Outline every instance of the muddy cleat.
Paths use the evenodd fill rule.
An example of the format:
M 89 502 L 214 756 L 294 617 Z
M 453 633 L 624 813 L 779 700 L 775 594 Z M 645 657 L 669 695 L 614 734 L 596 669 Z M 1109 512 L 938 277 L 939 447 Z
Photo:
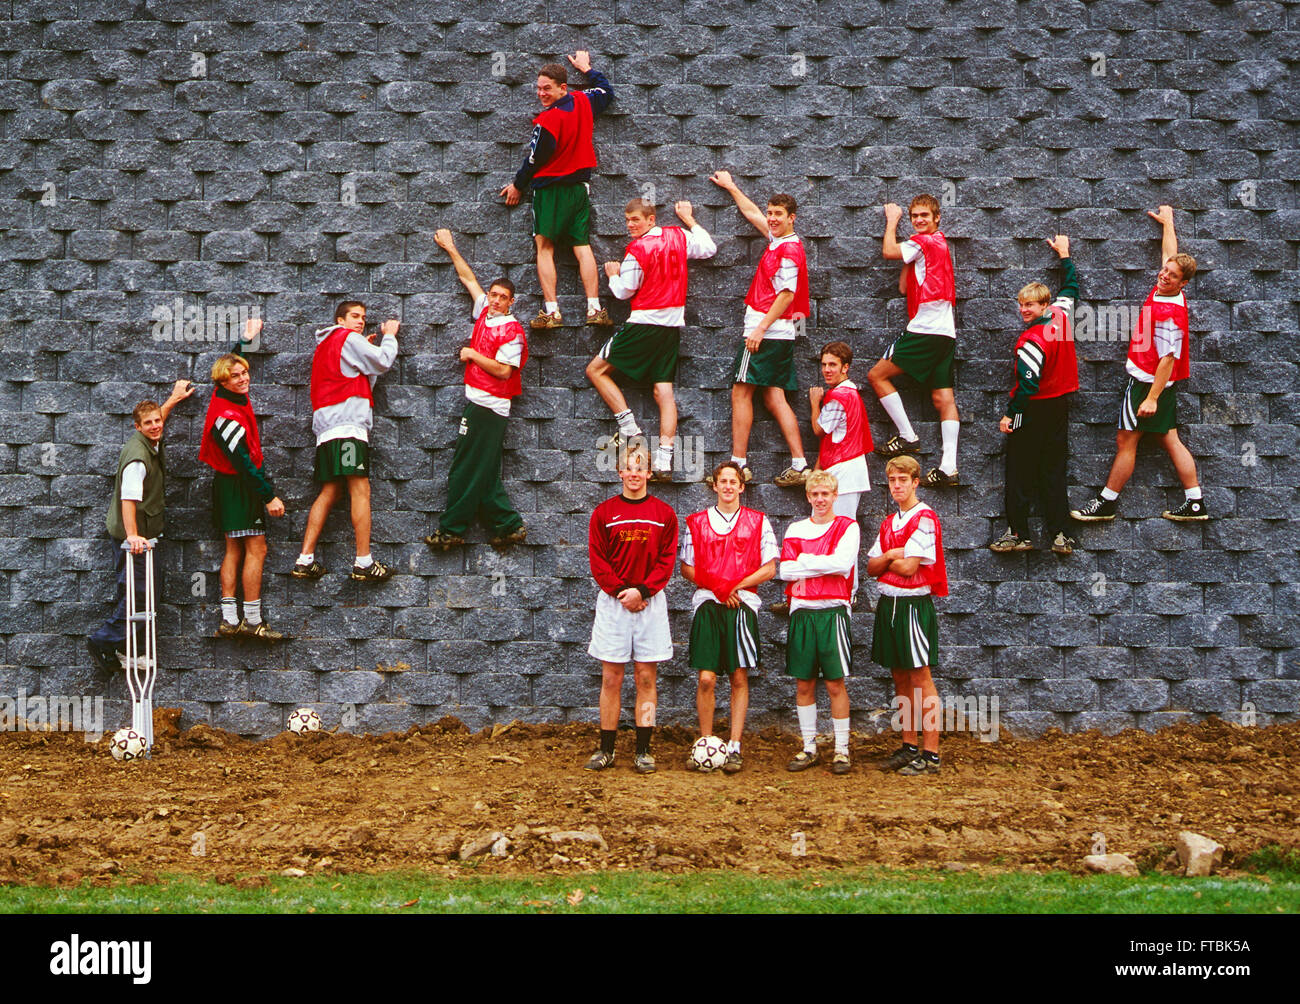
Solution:
M 241 621 L 240 630 L 240 636 L 247 639 L 270 644 L 284 640 L 285 636 L 281 633 L 271 628 L 267 622 L 263 621 L 255 626 L 250 626 Z
M 939 488 L 956 487 L 960 486 L 958 472 L 954 471 L 950 474 L 946 474 L 937 467 L 931 469 L 921 478 L 921 485 L 930 488 Z
M 614 766 L 615 762 L 615 754 L 597 750 L 584 765 L 584 770 L 595 771 L 600 771 Z
M 1061 532 L 1056 534 L 1050 549 L 1057 554 L 1066 555 L 1072 554 L 1075 546 L 1077 546 L 1077 541 Z
M 638 754 L 634 757 L 634 768 L 638 774 L 648 774 L 653 773 L 657 770 L 654 758 L 649 752 Z
M 490 538 L 488 542 L 491 547 L 498 548 L 505 547 L 516 544 L 521 544 L 525 543 L 527 535 L 527 528 L 521 525 L 513 531 Z
M 113 646 L 100 644 L 87 638 L 87 648 L 97 672 L 107 675 L 118 672 L 122 667 L 117 649 Z
M 769 606 L 769 610 L 773 613 L 779 616 L 789 616 L 790 612 L 790 605 L 788 601 L 780 601 Z
M 562 327 L 563 323 L 562 318 L 559 312 L 552 313 L 548 313 L 543 310 L 530 322 L 530 328 L 534 330 L 557 328 Z
M 919 751 L 902 746 L 879 765 L 880 771 L 887 773 L 897 771 L 906 766 L 919 756 Z
M 729 751 L 722 769 L 724 773 L 731 774 L 737 773 L 743 769 L 743 759 L 739 751 Z
M 597 326 L 613 326 L 614 322 L 610 317 L 606 309 L 602 308 L 598 310 L 589 310 L 586 316 L 586 324 Z
M 1203 521 L 1209 518 L 1202 498 L 1195 500 L 1185 500 L 1183 504 L 1175 509 L 1162 512 L 1163 518 L 1175 521 Z
M 748 465 L 744 465 L 741 469 L 743 473 L 743 480 L 746 485 L 753 481 L 753 475 L 752 471 Z M 702 482 L 711 487 L 714 485 L 714 477 L 711 471 L 703 476 Z
M 393 570 L 377 561 L 373 561 L 369 566 L 362 568 L 354 564 L 350 574 L 350 578 L 357 581 L 380 582 L 387 580 L 392 576 Z
M 295 562 L 291 573 L 293 577 L 303 579 L 318 579 L 326 573 L 325 567 L 318 560 L 314 560 L 309 563 Z
M 810 753 L 805 750 L 801 750 L 795 757 L 791 759 L 787 765 L 788 771 L 795 772 L 806 770 L 820 763 L 820 751 Z
M 241 621 L 233 625 L 228 623 L 223 620 L 215 631 L 213 637 L 220 638 L 233 638 L 243 634 L 245 627 L 245 623 L 241 618 Z
M 439 530 L 432 534 L 424 537 L 423 540 L 429 547 L 446 551 L 452 547 L 465 544 L 465 538 Z
M 849 756 L 846 752 L 836 752 L 833 757 L 831 763 L 831 773 L 838 775 L 843 775 L 849 773 L 851 768 L 851 762 Z
M 1115 518 L 1117 507 L 1117 500 L 1105 500 L 1099 494 L 1078 510 L 1071 510 L 1070 514 L 1073 519 L 1084 522 L 1099 521 L 1110 521 Z
M 774 484 L 783 487 L 799 487 L 804 485 L 811 471 L 807 466 L 803 470 L 797 471 L 791 466 L 774 478 Z
M 940 774 L 940 763 L 936 760 L 932 760 L 921 754 L 917 754 L 910 762 L 899 769 L 898 773 L 905 776 L 915 776 L 927 774 Z
M 921 453 L 919 439 L 911 440 L 904 439 L 901 435 L 894 435 L 882 445 L 875 448 L 874 453 L 878 456 L 887 459 L 906 454 L 911 454 L 915 455 Z
M 648 481 L 652 483 L 671 483 L 673 479 L 673 475 L 671 469 L 666 469 L 652 468 Z
M 1005 553 L 1032 550 L 1034 546 L 1030 539 L 1020 537 L 1008 528 L 998 539 L 988 545 L 990 550 L 999 553 Z

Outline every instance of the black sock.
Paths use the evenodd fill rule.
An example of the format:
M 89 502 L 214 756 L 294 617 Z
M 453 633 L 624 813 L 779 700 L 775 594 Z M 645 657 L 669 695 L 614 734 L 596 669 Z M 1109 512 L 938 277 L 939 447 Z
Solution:
M 933 763 L 938 763 L 940 759 L 937 751 L 933 752 L 929 751 L 923 751 L 922 754 L 923 758 Z
M 653 727 L 648 727 L 636 726 L 636 755 L 648 754 L 649 750 L 650 742 L 653 731 Z
M 902 745 L 902 749 L 914 755 L 919 752 L 919 747 L 915 745 L 904 742 Z
M 613 754 L 615 750 L 617 730 L 608 730 L 600 729 L 600 748 L 602 752 L 609 754 Z

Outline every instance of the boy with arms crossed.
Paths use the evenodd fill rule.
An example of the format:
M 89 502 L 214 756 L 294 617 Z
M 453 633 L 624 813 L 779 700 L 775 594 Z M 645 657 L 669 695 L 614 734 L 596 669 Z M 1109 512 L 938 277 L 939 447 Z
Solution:
M 891 669 L 898 706 L 903 719 L 902 746 L 883 763 L 881 771 L 896 771 L 905 775 L 936 774 L 940 771 L 938 726 L 941 720 L 939 697 L 931 675 L 931 666 L 937 665 L 937 621 L 931 596 L 947 596 L 948 590 L 940 524 L 936 513 L 915 496 L 920 482 L 920 466 L 913 456 L 894 457 L 885 465 L 890 494 L 900 511 L 885 517 L 868 557 L 868 574 L 877 579 L 880 593 L 873 626 L 872 661 Z M 922 732 L 922 746 L 917 746 L 917 724 Z
M 602 662 L 602 683 L 599 701 L 600 747 L 584 765 L 587 770 L 598 771 L 613 766 L 622 687 L 627 662 L 634 662 L 636 694 L 636 753 L 633 765 L 638 773 L 652 773 L 657 769 L 650 748 L 657 704 L 656 665 L 673 657 L 665 590 L 676 562 L 678 522 L 672 507 L 646 492 L 651 458 L 644 447 L 634 447 L 621 453 L 619 475 L 624 487 L 622 493 L 598 505 L 589 522 L 589 557 L 592 574 L 599 588 L 589 654 Z
M 448 502 L 436 532 L 424 538 L 425 544 L 445 550 L 465 543 L 463 536 L 475 515 L 481 511 L 491 529 L 490 544 L 496 548 L 526 540 L 524 521 L 511 504 L 501 480 L 503 442 L 512 399 L 522 392 L 520 372 L 528 357 L 527 335 L 511 312 L 515 289 L 507 277 L 494 280 L 485 294 L 471 268 L 457 250 L 450 230 L 437 229 L 434 240 L 450 255 L 458 277 L 473 300 L 474 325 L 469 345 L 460 349 L 459 358 L 465 365 L 464 381 L 467 400 L 448 477 Z
M 225 552 L 219 573 L 221 619 L 215 637 L 245 637 L 268 643 L 282 641 L 285 635 L 271 628 L 262 616 L 260 593 L 267 549 L 265 514 L 280 518 L 286 510 L 269 475 L 264 470 L 259 427 L 249 394 L 251 378 L 247 360 L 233 351 L 218 358 L 211 369 L 214 387 L 204 424 L 198 459 L 215 470 L 212 487 L 213 525 L 225 536 Z M 263 321 L 256 317 L 247 321 L 243 341 L 250 342 L 259 334 Z M 240 618 L 236 590 L 242 581 L 244 616 Z
M 713 736 L 716 679 L 720 672 L 728 675 L 731 682 L 730 735 L 723 772 L 734 773 L 742 769 L 741 740 L 749 698 L 747 672 L 758 667 L 760 646 L 757 617 L 760 602 L 754 587 L 774 577 L 780 553 L 772 527 L 764 514 L 742 506 L 739 499 L 744 490 L 743 472 L 734 461 L 725 461 L 714 470 L 713 489 L 718 498 L 715 506 L 687 517 L 681 548 L 681 575 L 698 587 L 693 597 L 694 616 L 690 635 L 689 666 L 698 670 L 697 709 L 701 736 Z M 688 767 L 695 764 L 688 756 Z
M 654 204 L 637 197 L 625 207 L 625 221 L 631 240 L 622 263 L 608 262 L 604 265 L 612 293 L 619 299 L 632 299 L 629 319 L 588 364 L 585 373 L 618 421 L 620 439 L 627 440 L 644 435 L 612 375 L 615 370 L 632 380 L 650 382 L 660 413 L 660 436 L 652 466 L 651 481 L 671 481 L 672 449 L 677 427 L 677 412 L 673 391 L 687 290 L 687 259 L 710 259 L 717 249 L 709 234 L 695 222 L 689 201 L 675 202 L 674 211 L 687 228 L 656 226 Z
M 374 560 L 370 553 L 371 516 L 369 474 L 369 433 L 373 425 L 373 385 L 378 376 L 392 367 L 398 351 L 396 318 L 381 324 L 382 342 L 374 344 L 380 333 L 365 336 L 366 308 L 360 301 L 342 301 L 336 309 L 335 324 L 316 331 L 317 344 L 312 363 L 310 390 L 313 411 L 312 428 L 317 440 L 314 480 L 323 485 L 309 512 L 301 552 L 291 572 L 295 578 L 315 579 L 325 574 L 325 567 L 315 559 L 314 551 L 329 512 L 347 484 L 357 555 L 349 577 L 356 581 L 377 582 L 389 579 L 393 570 Z
M 838 487 L 835 477 L 823 470 L 809 473 L 805 486 L 812 513 L 810 518 L 793 522 L 784 535 L 779 576 L 791 584 L 785 589 L 791 612 L 787 648 L 787 675 L 796 678 L 796 705 L 803 748 L 788 764 L 788 771 L 803 771 L 821 762 L 816 740 L 816 682 L 819 675 L 825 680 L 836 744 L 830 770 L 837 775 L 849 773 L 850 702 L 845 682 L 851 671 L 850 605 L 855 585 L 861 532 L 855 519 L 833 512 Z
M 1117 449 L 1107 481 L 1097 496 L 1070 515 L 1079 521 L 1109 521 L 1115 518 L 1118 496 L 1134 471 L 1138 443 L 1144 432 L 1157 435 L 1174 465 L 1185 494 L 1185 502 L 1176 509 L 1164 511 L 1162 517 L 1176 521 L 1208 520 L 1194 459 L 1177 434 L 1176 383 L 1189 377 L 1190 366 L 1188 309 L 1184 288 L 1197 270 L 1195 258 L 1179 252 L 1172 207 L 1162 204 L 1157 211 L 1147 214 L 1162 224 L 1162 265 L 1152 292 L 1148 295 L 1129 345 L 1126 367 L 1129 377 L 1121 407 L 1117 436 Z
M 805 250 L 794 230 L 797 202 L 787 194 L 772 195 L 765 214 L 743 193 L 726 170 L 718 170 L 709 179 L 730 194 L 744 218 L 769 240 L 745 299 L 744 338 L 737 351 L 733 372 L 732 401 L 732 459 L 744 469 L 746 482 L 753 478 L 745 460 L 753 418 L 754 388 L 763 388 L 763 401 L 778 424 L 791 453 L 791 465 L 773 480 L 782 487 L 803 485 L 808 472 L 798 424 L 784 392 L 798 390 L 793 350 L 798 324 L 809 316 L 810 304 Z
M 1070 555 L 1076 543 L 1067 533 L 1069 510 L 1066 488 L 1070 402 L 1079 385 L 1072 319 L 1078 295 L 1077 273 L 1069 255 L 1069 238 L 1059 234 L 1047 243 L 1059 254 L 1065 279 L 1054 303 L 1047 285 L 1036 282 L 1024 286 L 1018 293 L 1019 313 L 1026 326 L 1015 346 L 1016 383 L 998 428 L 1008 437 L 1005 464 L 1005 510 L 1009 528 L 989 546 L 995 553 L 1032 550 L 1028 521 L 1031 500 L 1040 497 L 1045 531 L 1055 553 Z
M 908 326 L 869 372 L 869 380 L 881 404 L 899 431 L 875 452 L 884 457 L 920 453 L 919 443 L 892 380 L 905 373 L 931 392 L 932 403 L 939 414 L 942 438 L 942 458 L 938 467 L 930 470 L 922 481 L 926 486 L 947 487 L 958 485 L 956 457 L 960 421 L 954 398 L 955 328 L 955 285 L 952 262 L 945 236 L 939 231 L 940 205 L 933 197 L 925 193 L 911 200 L 908 213 L 915 232 L 911 238 L 899 243 L 895 232 L 903 210 L 892 202 L 883 207 L 886 223 L 881 252 L 886 259 L 904 261 L 898 290 L 907 296 Z

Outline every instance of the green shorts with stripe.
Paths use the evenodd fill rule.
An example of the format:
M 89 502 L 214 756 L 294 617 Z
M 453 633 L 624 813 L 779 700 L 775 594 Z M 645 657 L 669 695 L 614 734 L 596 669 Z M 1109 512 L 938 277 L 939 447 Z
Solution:
M 533 189 L 533 202 L 534 234 L 546 237 L 556 244 L 564 244 L 576 247 L 589 245 L 591 208 L 587 183 L 555 184 Z
M 675 380 L 679 355 L 680 329 L 675 327 L 644 324 L 627 322 L 601 348 L 598 356 L 608 362 L 629 380 L 652 383 L 671 383 Z
M 689 666 L 694 669 L 729 674 L 738 669 L 754 670 L 758 667 L 760 644 L 757 617 L 753 610 L 743 604 L 737 608 L 729 608 L 715 601 L 706 601 L 696 610 L 692 623 L 689 642 Z
M 850 621 L 848 611 L 842 607 L 823 609 L 798 609 L 791 614 L 787 645 L 787 662 L 786 675 L 803 680 L 815 680 L 819 676 L 828 680 L 839 680 L 849 676 L 852 662 Z
M 733 366 L 733 382 L 762 386 L 779 387 L 791 392 L 799 389 L 794 363 L 794 341 L 785 339 L 765 339 L 761 343 L 757 352 L 751 353 L 742 341 L 736 354 Z
M 370 448 L 367 442 L 350 438 L 341 438 L 320 443 L 317 447 L 315 456 L 314 481 L 324 484 L 350 476 L 369 477 L 370 467 Z
M 1176 383 L 1167 383 L 1157 400 L 1156 410 L 1154 415 L 1139 417 L 1138 410 L 1150 391 L 1152 384 L 1140 381 L 1130 376 L 1124 394 L 1118 426 L 1119 430 L 1163 434 L 1176 427 Z
M 881 595 L 878 599 L 873 629 L 872 660 L 879 665 L 893 669 L 918 669 L 923 667 L 938 668 L 938 641 L 937 620 L 931 596 L 925 595 L 902 597 Z
M 214 476 L 212 488 L 213 522 L 216 529 L 225 535 L 238 536 L 253 536 L 265 533 L 265 505 L 246 480 L 238 476 L 218 472 Z
M 955 339 L 946 336 L 905 331 L 887 349 L 884 358 L 892 362 L 928 390 L 954 388 Z

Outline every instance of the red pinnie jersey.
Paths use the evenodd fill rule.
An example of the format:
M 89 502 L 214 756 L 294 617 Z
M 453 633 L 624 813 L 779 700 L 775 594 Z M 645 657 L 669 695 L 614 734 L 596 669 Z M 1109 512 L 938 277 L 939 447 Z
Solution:
M 770 242 L 758 264 L 756 272 L 745 298 L 746 305 L 764 314 L 773 307 L 777 295 L 772 283 L 784 260 L 790 260 L 798 267 L 798 277 L 794 298 L 781 319 L 808 318 L 810 309 L 809 288 L 805 250 L 800 240 L 796 237 L 773 246 Z
M 942 542 L 942 529 L 937 515 L 928 505 L 920 504 L 899 531 L 894 530 L 894 514 L 887 515 L 881 524 L 880 533 L 881 550 L 886 552 L 894 548 L 903 548 L 913 533 L 923 526 L 932 530 L 935 542 L 936 561 L 930 565 L 921 564 L 913 575 L 905 577 L 889 570 L 878 577 L 878 582 L 899 588 L 910 589 L 928 586 L 932 595 L 942 597 L 948 595 L 948 584 Z
M 850 601 L 856 579 L 856 570 L 847 575 L 830 574 L 795 580 L 788 583 L 785 592 L 788 599 L 821 600 L 829 599 Z M 786 535 L 782 545 L 781 561 L 794 561 L 802 554 L 828 555 L 833 553 L 847 531 L 856 521 L 846 516 L 835 516 L 829 529 L 816 538 L 805 538 Z
M 1128 357 L 1142 372 L 1153 376 L 1161 358 L 1155 343 L 1155 329 L 1158 322 L 1172 321 L 1182 330 L 1182 346 L 1169 379 L 1169 383 L 1187 379 L 1190 373 L 1189 332 L 1189 317 L 1185 294 L 1180 291 L 1176 302 L 1160 302 L 1155 299 L 1156 295 L 1154 287 L 1142 307 L 1138 323 L 1130 342 Z
M 1058 397 L 1079 390 L 1075 342 L 1068 315 L 1062 308 L 1052 305 L 1050 309 L 1050 320 L 1046 323 L 1032 324 L 1023 331 L 1016 343 L 1013 358 L 1017 358 L 1022 347 L 1028 343 L 1036 345 L 1043 354 L 1043 361 L 1038 389 L 1029 399 L 1036 400 Z M 1014 398 L 1019 387 L 1018 380 L 1009 395 Z
M 352 397 L 362 397 L 373 403 L 373 396 L 369 380 L 363 373 L 352 377 L 343 376 L 341 369 L 341 356 L 344 342 L 353 331 L 340 325 L 318 343 L 313 356 L 310 390 L 311 403 L 314 411 L 340 403 Z
M 633 256 L 641 267 L 643 276 L 642 284 L 633 295 L 630 305 L 632 310 L 648 310 L 669 307 L 683 307 L 686 301 L 688 280 L 687 257 L 687 244 L 684 230 L 679 227 L 664 227 L 659 234 L 652 236 L 647 234 L 633 240 L 627 248 L 627 253 Z
M 555 153 L 536 173 L 534 177 L 561 177 L 586 168 L 594 168 L 597 164 L 593 141 L 593 126 L 594 118 L 590 99 L 581 91 L 569 91 L 573 101 L 572 111 L 553 106 L 542 111 L 534 118 L 533 124 L 540 125 L 555 138 Z
M 932 234 L 914 234 L 909 240 L 920 246 L 924 260 L 924 280 L 919 285 L 916 280 L 914 267 L 909 267 L 905 270 L 907 307 L 909 318 L 914 318 L 923 302 L 946 301 L 955 305 L 956 301 L 955 282 L 952 263 L 945 237 L 941 232 L 937 231 Z
M 520 361 L 507 378 L 496 378 L 472 360 L 465 365 L 464 383 L 497 397 L 509 399 L 518 396 L 522 391 L 521 371 L 528 358 L 528 344 L 524 327 L 511 315 L 494 315 L 489 323 L 488 310 L 484 309 L 475 321 L 470 347 L 489 359 L 494 359 L 501 348 L 517 340 L 523 344 Z
M 847 431 L 839 443 L 835 443 L 828 434 L 821 437 L 817 465 L 824 470 L 843 462 L 872 452 L 873 442 L 861 397 L 857 389 L 848 385 L 848 381 L 843 381 L 825 393 L 823 405 L 832 401 L 839 403 L 844 409 L 847 420 Z

